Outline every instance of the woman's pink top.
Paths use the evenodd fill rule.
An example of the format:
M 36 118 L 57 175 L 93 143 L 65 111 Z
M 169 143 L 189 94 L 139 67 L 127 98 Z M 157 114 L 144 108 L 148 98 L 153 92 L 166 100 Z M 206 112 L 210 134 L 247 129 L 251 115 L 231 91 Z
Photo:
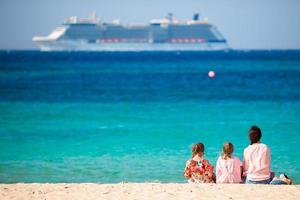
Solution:
M 249 180 L 256 181 L 266 180 L 270 178 L 270 151 L 267 145 L 260 143 L 254 143 L 256 144 L 249 145 L 244 151 L 244 168 L 245 174 Z
M 242 162 L 236 157 L 231 157 L 230 159 L 226 160 L 224 159 L 220 156 L 217 161 L 216 168 L 216 177 L 217 183 L 240 183 L 242 182 L 241 177 L 241 172 Z

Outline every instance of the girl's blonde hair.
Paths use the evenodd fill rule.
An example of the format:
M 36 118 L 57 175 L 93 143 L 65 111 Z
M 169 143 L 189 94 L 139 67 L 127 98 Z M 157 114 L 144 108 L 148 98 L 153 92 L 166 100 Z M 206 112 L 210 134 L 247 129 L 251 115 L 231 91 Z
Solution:
M 204 153 L 204 144 L 202 143 L 196 143 L 192 148 L 192 159 L 196 154 L 200 153 Z
M 222 158 L 224 159 L 231 158 L 231 154 L 233 153 L 234 149 L 234 148 L 233 144 L 229 142 L 225 142 L 223 145 L 223 151 Z

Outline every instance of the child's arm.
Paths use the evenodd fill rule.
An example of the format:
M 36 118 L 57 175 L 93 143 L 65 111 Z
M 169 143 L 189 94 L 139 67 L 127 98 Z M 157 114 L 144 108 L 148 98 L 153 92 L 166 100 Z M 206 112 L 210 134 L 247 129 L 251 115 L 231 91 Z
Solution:
M 244 178 L 243 172 L 244 174 L 244 170 L 243 163 L 244 162 L 240 161 L 237 157 L 240 167 L 241 176 L 240 174 L 241 178 L 242 182 Z
M 214 168 L 214 166 L 210 164 L 208 160 L 205 161 L 207 161 L 206 164 L 205 169 L 208 171 L 213 172 Z
M 219 161 L 220 157 L 217 161 L 216 166 L 216 179 L 218 180 L 222 173 L 222 172 L 220 168 L 220 159 Z
M 204 159 L 202 162 L 202 163 L 204 166 L 204 173 L 208 175 L 209 177 L 213 177 L 214 176 L 213 169 L 214 171 L 214 166 L 211 165 L 208 160 Z
M 242 172 L 243 170 L 243 175 L 242 176 L 246 177 L 247 175 L 248 165 L 248 161 L 246 159 L 245 152 L 244 150 L 243 163 L 243 168 Z
M 184 176 L 187 178 L 191 178 L 191 174 L 190 163 L 188 160 L 186 163 L 186 166 L 184 172 Z
M 243 181 L 243 166 L 240 166 L 241 172 L 241 178 Z

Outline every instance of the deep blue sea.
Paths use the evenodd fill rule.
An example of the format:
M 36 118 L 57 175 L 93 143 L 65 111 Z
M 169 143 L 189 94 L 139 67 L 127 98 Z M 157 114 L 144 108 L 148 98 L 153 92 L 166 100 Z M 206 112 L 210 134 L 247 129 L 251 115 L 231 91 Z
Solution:
M 190 158 L 192 144 L 198 142 L 205 143 L 205 156 L 214 166 L 224 141 L 231 141 L 235 147 L 235 155 L 242 159 L 243 149 L 249 145 L 248 130 L 251 125 L 258 125 L 263 131 L 262 142 L 268 144 L 271 150 L 272 170 L 278 174 L 284 172 L 293 179 L 295 183 L 300 183 L 300 51 L 254 51 L 196 52 L 101 52 L 57 52 L 21 51 L 0 51 L 0 183 L 31 182 L 85 182 L 114 183 L 123 181 L 136 182 L 185 182 L 183 172 L 186 160 Z M 209 70 L 214 70 L 217 76 L 212 79 L 207 76 Z

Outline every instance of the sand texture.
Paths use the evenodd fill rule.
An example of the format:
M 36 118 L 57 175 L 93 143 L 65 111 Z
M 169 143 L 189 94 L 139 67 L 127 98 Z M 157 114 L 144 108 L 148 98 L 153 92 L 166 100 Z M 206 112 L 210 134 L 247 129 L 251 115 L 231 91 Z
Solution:
M 61 199 L 67 200 L 96 199 L 127 200 L 131 199 L 142 200 L 165 199 L 169 200 L 176 199 L 228 199 L 259 199 L 272 200 L 277 199 L 300 200 L 300 185 L 285 186 L 265 185 L 242 185 L 238 184 L 234 185 L 218 184 L 179 184 L 171 183 L 167 184 L 153 183 L 136 183 L 102 184 L 85 183 L 79 184 L 59 183 L 61 184 L 41 184 L 37 183 L 29 184 L 20 183 L 16 184 L 0 184 L 0 200 L 13 199 L 35 199 L 44 200 L 48 199 L 52 200 Z

